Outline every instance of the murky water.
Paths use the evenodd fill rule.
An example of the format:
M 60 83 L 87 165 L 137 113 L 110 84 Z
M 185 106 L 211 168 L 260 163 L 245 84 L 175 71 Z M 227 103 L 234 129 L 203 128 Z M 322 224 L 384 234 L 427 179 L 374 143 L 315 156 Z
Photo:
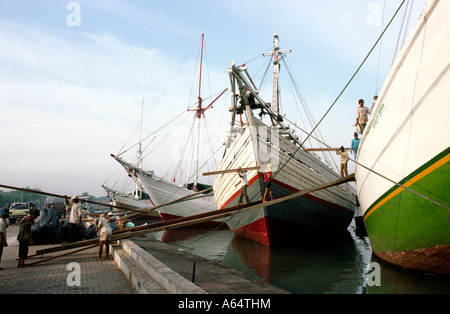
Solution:
M 362 238 L 356 235 L 353 222 L 349 228 L 347 237 L 325 243 L 311 243 L 307 245 L 292 245 L 284 247 L 269 248 L 255 242 L 236 237 L 229 229 L 222 229 L 213 231 L 206 229 L 178 229 L 152 234 L 156 238 L 201 256 L 230 267 L 296 294 L 367 294 L 384 293 L 395 294 L 418 293 L 424 294 L 433 293 L 450 293 L 450 278 L 424 274 L 403 270 L 386 265 L 372 257 L 370 242 L 367 237 Z

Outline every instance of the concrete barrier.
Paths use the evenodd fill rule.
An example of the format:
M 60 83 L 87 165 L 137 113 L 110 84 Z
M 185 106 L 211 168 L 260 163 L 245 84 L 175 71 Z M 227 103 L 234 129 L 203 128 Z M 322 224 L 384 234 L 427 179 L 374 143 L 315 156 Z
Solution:
M 119 244 L 120 249 L 112 247 L 112 251 L 114 255 L 114 259 L 118 266 L 133 285 L 138 293 L 152 293 L 151 285 L 155 283 L 168 292 L 175 294 L 207 294 L 204 290 L 174 271 L 130 240 L 120 240 Z M 121 249 L 138 267 L 138 270 L 119 253 Z M 155 282 L 149 283 L 145 275 Z

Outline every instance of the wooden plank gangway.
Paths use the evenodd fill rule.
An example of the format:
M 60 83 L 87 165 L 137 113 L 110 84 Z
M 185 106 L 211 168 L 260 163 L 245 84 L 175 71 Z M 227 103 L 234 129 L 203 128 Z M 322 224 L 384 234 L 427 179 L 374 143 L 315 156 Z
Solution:
M 308 148 L 304 150 L 307 151 L 314 152 L 319 151 L 323 151 L 321 152 L 330 151 L 338 151 L 341 149 L 339 148 Z M 351 148 L 343 148 L 346 150 L 351 150 Z

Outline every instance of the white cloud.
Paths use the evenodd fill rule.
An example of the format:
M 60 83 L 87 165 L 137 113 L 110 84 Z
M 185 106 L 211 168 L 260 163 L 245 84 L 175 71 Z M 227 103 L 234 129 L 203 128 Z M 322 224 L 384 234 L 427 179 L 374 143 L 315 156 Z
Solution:
M 3 148 L 0 170 L 2 183 L 15 186 L 35 186 L 53 193 L 71 194 L 80 192 L 102 193 L 101 186 L 113 161 L 109 156 L 122 146 L 139 121 L 141 99 L 146 98 L 146 111 L 152 106 L 147 126 L 151 131 L 187 108 L 189 91 L 192 74 L 183 69 L 177 73 L 182 84 L 173 83 L 164 96 L 160 97 L 179 68 L 158 51 L 131 46 L 108 34 L 83 34 L 71 41 L 70 36 L 62 37 L 34 28 L 29 28 L 0 20 L 0 69 L 3 74 L 0 78 L 0 121 L 2 128 L 0 138 Z M 81 181 L 73 178 L 80 177 Z

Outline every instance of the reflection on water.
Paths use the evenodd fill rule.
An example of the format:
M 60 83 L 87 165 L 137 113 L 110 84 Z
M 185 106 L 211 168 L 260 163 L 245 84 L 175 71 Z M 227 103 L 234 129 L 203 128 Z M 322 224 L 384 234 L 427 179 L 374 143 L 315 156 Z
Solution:
M 369 264 L 377 260 L 373 259 L 370 243 L 367 237 L 361 238 L 355 235 L 353 222 L 347 236 L 327 242 L 316 242 L 309 240 L 308 244 L 302 244 L 271 248 L 249 240 L 238 238 L 228 229 L 213 230 L 203 229 L 179 229 L 151 234 L 155 238 L 182 248 L 196 254 L 258 278 L 293 293 L 323 294 L 328 293 L 336 294 L 387 293 L 450 293 L 450 279 L 441 277 L 408 272 L 396 268 L 388 267 L 381 263 L 381 286 L 371 286 L 367 279 L 371 272 Z

